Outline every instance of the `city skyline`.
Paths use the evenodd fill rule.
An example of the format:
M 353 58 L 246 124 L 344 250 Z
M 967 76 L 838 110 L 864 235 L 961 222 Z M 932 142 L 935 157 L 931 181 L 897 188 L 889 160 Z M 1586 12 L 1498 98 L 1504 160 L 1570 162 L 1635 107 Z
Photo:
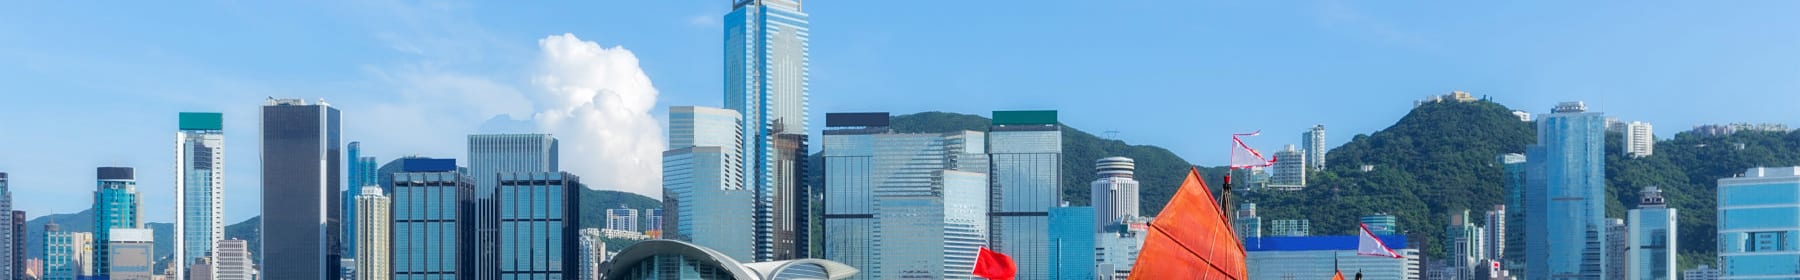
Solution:
M 1461 89 L 1535 114 L 1561 100 L 1587 100 L 1600 112 L 1663 126 L 1663 137 L 1697 124 L 1783 121 L 1781 110 L 1770 106 L 1738 106 L 1730 100 L 1756 99 L 1779 105 L 1797 96 L 1763 94 L 1800 87 L 1783 79 L 1800 56 L 1786 50 L 1800 39 L 1761 36 L 1763 27 L 1800 25 L 1780 16 L 1749 16 L 1790 8 L 1688 4 L 1621 10 L 1564 3 L 1566 9 L 1530 9 L 1531 3 L 1446 4 L 1410 7 L 1394 4 L 1321 1 L 1297 3 L 1167 3 L 1173 7 L 1152 9 L 1143 4 L 1018 6 L 999 3 L 959 3 L 956 10 L 898 7 L 919 16 L 872 12 L 879 3 L 814 2 L 806 6 L 816 25 L 831 27 L 813 31 L 812 119 L 828 112 L 881 110 L 902 113 L 936 110 L 977 114 L 998 108 L 1056 108 L 1070 126 L 1092 132 L 1113 131 L 1132 143 L 1164 146 L 1198 165 L 1219 165 L 1225 152 L 1208 141 L 1185 141 L 1195 133 L 1220 133 L 1261 128 L 1276 134 L 1256 140 L 1266 149 L 1300 142 L 1289 137 L 1318 122 L 1332 127 L 1328 147 L 1388 125 L 1416 98 Z M 621 5 L 625 8 L 563 8 L 595 12 L 579 14 L 540 7 L 461 2 L 438 5 L 329 2 L 260 7 L 117 4 L 116 9 L 84 7 L 93 3 L 43 3 L 1 13 L 0 36 L 43 39 L 0 42 L 0 60 L 21 66 L 0 69 L 0 91 L 59 94 L 23 94 L 0 106 L 0 119 L 16 120 L 89 108 L 61 123 L 7 122 L 9 127 L 77 136 L 66 139 L 0 138 L 0 153 L 23 155 L 82 147 L 86 152 L 33 162 L 1 161 L 21 197 L 79 196 L 88 170 L 96 166 L 136 166 L 147 189 L 170 189 L 173 167 L 163 154 L 136 152 L 163 148 L 174 122 L 121 126 L 109 119 L 160 119 L 179 111 L 223 111 L 227 135 L 255 133 L 254 103 L 267 96 L 324 98 L 342 106 L 349 118 L 388 119 L 382 124 L 345 125 L 346 139 L 368 142 L 369 155 L 384 159 L 410 155 L 460 158 L 457 136 L 490 132 L 546 132 L 576 142 L 576 130 L 556 124 L 488 122 L 503 112 L 515 119 L 569 111 L 562 98 L 583 96 L 549 91 L 534 78 L 561 74 L 550 59 L 576 59 L 578 65 L 631 60 L 617 69 L 645 83 L 626 90 L 661 93 L 620 108 L 643 111 L 641 122 L 656 128 L 669 105 L 722 106 L 719 46 L 724 3 L 575 3 L 579 5 Z M 1190 132 L 1155 129 L 1165 122 L 1132 122 L 1121 119 L 1195 119 L 1175 104 L 1273 104 L 1270 96 L 1305 96 L 1300 113 L 1229 122 L 1201 122 Z M 1084 92 L 1105 92 L 1116 98 L 1170 98 L 1143 111 L 1077 102 Z M 253 165 L 232 164 L 229 197 L 257 197 Z M 118 12 L 133 10 L 166 11 L 209 33 L 146 23 L 151 15 Z M 255 199 L 227 199 L 227 224 L 255 216 Z M 16 205 L 36 216 L 77 212 L 80 208 L 27 200 Z M 49 18 L 81 18 L 75 10 L 122 19 L 44 28 Z M 556 56 L 548 43 L 591 43 L 593 57 Z M 1085 44 L 1051 44 L 1051 29 L 1084 33 Z M 1036 57 L 1072 51 L 1107 53 L 1114 60 L 1077 56 L 1046 62 Z M 1089 14 L 1114 20 L 1089 24 L 1037 19 Z M 146 205 L 160 209 L 173 204 L 173 194 L 146 191 Z M 570 162 L 570 171 L 601 178 L 604 164 Z M 979 18 L 965 30 L 945 33 L 946 17 Z M 655 184 L 613 188 L 591 181 L 592 187 L 625 190 L 656 197 Z M 907 99 L 915 95 L 968 98 L 956 105 Z M 350 32 L 330 33 L 307 27 L 335 19 Z M 902 50 L 919 53 L 923 59 L 908 61 L 876 55 Z M 1157 38 L 1177 49 L 1131 44 L 1141 37 Z M 173 221 L 171 211 L 146 211 L 146 221 Z M 1292 74 L 1257 76 L 1298 69 L 1309 83 L 1284 82 Z M 1100 69 L 1144 69 L 1163 74 L 1132 76 Z M 234 152 L 225 162 L 254 163 L 254 153 Z M 1402 65 L 1367 72 L 1373 58 Z M 1634 98 L 1698 93 L 1714 98 Z M 1233 106 L 1227 112 L 1260 112 L 1262 106 Z M 947 39 L 977 43 L 939 46 L 928 43 Z M 640 162 L 655 162 L 657 149 L 646 149 Z M 260 145 L 252 139 L 233 142 L 241 149 Z M 1729 20 L 1679 21 L 1730 14 Z M 1327 51 L 1292 45 L 1341 45 Z M 291 30 L 287 35 L 251 32 L 264 29 Z M 912 71 L 943 66 L 963 72 Z M 1021 63 L 1056 67 L 997 68 Z M 1482 17 L 1448 17 L 1475 11 L 1486 11 Z M 115 135 L 92 138 L 96 126 Z M 224 33 L 244 40 L 208 39 Z M 1511 24 L 1522 17 L 1536 19 L 1530 24 Z M 1331 109 L 1322 104 L 1358 104 Z M 1233 32 L 1222 26 L 1251 26 Z M 260 50 L 289 52 L 275 57 Z M 494 17 L 519 19 L 500 24 Z M 1023 28 L 1026 22 L 1050 27 Z M 1693 73 L 1666 69 L 1705 69 Z

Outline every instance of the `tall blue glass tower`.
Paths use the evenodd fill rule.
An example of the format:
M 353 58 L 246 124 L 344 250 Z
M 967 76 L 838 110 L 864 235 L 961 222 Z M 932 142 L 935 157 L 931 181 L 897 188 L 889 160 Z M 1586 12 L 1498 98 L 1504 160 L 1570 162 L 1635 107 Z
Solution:
M 754 243 L 756 261 L 764 261 L 805 257 L 808 251 L 807 228 L 812 220 L 808 214 L 808 188 L 802 185 L 807 129 L 808 91 L 809 15 L 804 13 L 800 0 L 734 0 L 732 11 L 724 17 L 725 108 L 742 113 L 743 157 L 743 173 L 755 195 Z
M 1526 188 L 1522 194 L 1526 210 L 1526 280 L 1561 279 L 1600 279 L 1605 273 L 1605 263 L 1610 257 L 1605 249 L 1605 184 L 1604 158 L 1605 116 L 1597 112 L 1588 112 L 1582 102 L 1564 102 L 1555 107 L 1551 114 L 1541 116 L 1537 125 L 1537 143 L 1527 147 Z
M 343 224 L 344 231 L 342 236 L 355 236 L 357 222 L 356 198 L 361 192 L 362 187 L 366 185 L 378 185 L 377 177 L 376 158 L 369 156 L 363 156 L 360 141 L 351 141 L 346 146 L 347 158 L 351 161 L 348 167 L 348 182 L 347 189 L 341 193 L 343 209 Z M 343 258 L 356 258 L 357 243 L 355 238 L 345 238 L 343 242 Z M 388 192 L 384 188 L 384 194 Z
M 112 229 L 133 229 L 142 228 L 140 217 L 141 198 L 135 190 L 136 181 L 134 169 L 129 167 L 99 167 L 97 171 L 97 189 L 94 194 L 94 230 L 95 252 L 94 259 L 95 275 L 103 277 L 109 275 L 107 268 L 111 267 L 110 255 L 102 252 L 110 252 L 109 247 Z

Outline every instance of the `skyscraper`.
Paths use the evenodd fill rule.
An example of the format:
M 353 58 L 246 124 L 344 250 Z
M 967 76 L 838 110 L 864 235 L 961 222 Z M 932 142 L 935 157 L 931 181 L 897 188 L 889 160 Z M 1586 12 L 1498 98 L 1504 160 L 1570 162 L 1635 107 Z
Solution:
M 1139 217 L 1139 182 L 1132 178 L 1136 163 L 1130 158 L 1122 157 L 1109 157 L 1096 160 L 1095 167 L 1097 178 L 1091 184 L 1091 194 L 1090 198 L 1095 216 L 1094 225 L 1097 233 L 1101 228 L 1119 223 L 1123 218 Z
M 984 133 L 970 131 L 943 133 L 898 134 L 888 131 L 888 113 L 828 113 L 824 150 L 826 170 L 827 230 L 831 232 L 825 245 L 827 258 L 863 265 L 868 279 L 969 279 L 977 249 L 988 242 L 988 183 Z M 1037 233 L 1048 235 L 1048 224 Z M 1091 224 L 1092 217 L 1083 217 Z
M 186 265 L 199 258 L 208 258 L 217 241 L 223 239 L 224 223 L 224 142 L 221 113 L 181 112 L 178 116 L 179 130 L 176 135 L 176 163 L 175 202 L 177 206 L 174 230 L 175 242 L 171 256 L 172 269 L 178 273 L 186 273 Z M 210 265 L 207 274 L 212 274 Z
M 14 218 L 11 214 L 11 191 L 6 173 L 0 172 L 0 215 L 0 225 L 7 225 L 0 228 L 0 250 L 0 277 L 6 277 L 1 279 L 13 279 L 24 269 L 16 263 L 24 256 L 10 253 L 17 249 L 14 240 L 24 240 L 25 231 L 15 231 L 10 225 L 14 223 Z
M 219 258 L 213 263 L 218 274 L 214 274 L 214 280 L 252 280 L 256 273 L 252 257 L 248 250 L 248 242 L 244 240 L 230 239 L 219 241 L 214 254 Z
M 1600 112 L 1588 112 L 1582 102 L 1564 102 L 1555 107 L 1552 112 L 1538 117 L 1536 143 L 1527 147 L 1526 186 L 1522 195 L 1526 220 L 1526 280 L 1561 279 L 1596 279 L 1606 275 L 1605 262 L 1611 258 L 1605 248 L 1605 199 L 1604 140 L 1606 120 Z
M 1505 205 L 1495 205 L 1492 210 L 1487 211 L 1484 216 L 1485 223 L 1482 228 L 1483 232 L 1483 250 L 1484 256 L 1479 259 L 1486 260 L 1499 261 L 1505 259 L 1506 242 L 1507 234 L 1507 213 Z
M 1719 179 L 1717 189 L 1717 224 L 1720 279 L 1784 279 L 1800 278 L 1800 263 L 1790 262 L 1800 257 L 1800 250 L 1790 240 L 1800 228 L 1795 221 L 1800 220 L 1800 166 L 1787 167 L 1761 167 L 1749 168 L 1742 176 Z
M 804 226 L 803 215 L 794 210 L 803 209 L 807 200 L 787 197 L 801 194 L 780 192 L 783 187 L 790 187 L 797 191 L 805 188 L 798 184 L 803 173 L 803 157 L 789 157 L 797 152 L 804 154 L 808 127 L 809 16 L 803 11 L 800 0 L 733 0 L 733 11 L 724 16 L 725 107 L 741 113 L 742 156 L 746 185 L 755 192 L 755 261 L 777 260 L 777 251 L 800 252 L 792 246 L 806 245 L 805 235 L 796 235 L 792 232 L 808 232 L 802 228 L 785 233 L 791 240 L 778 240 L 778 231 L 786 231 L 784 221 L 794 221 L 797 226 Z M 800 163 L 788 166 L 784 160 Z M 778 206 L 793 206 L 787 210 Z
M 414 156 L 408 156 L 389 161 L 376 170 L 375 179 L 373 183 L 378 185 L 382 188 L 384 193 L 388 193 L 390 197 L 393 192 L 393 175 L 397 173 L 408 172 L 426 172 L 449 171 L 459 170 L 454 159 L 443 159 Z
M 499 209 L 499 251 L 498 276 L 502 279 L 575 279 L 579 274 L 579 195 L 582 187 L 578 177 L 565 172 L 520 173 L 502 173 L 497 176 L 497 194 L 493 197 Z
M 558 140 L 549 134 L 481 134 L 468 136 L 469 177 L 473 178 L 475 199 L 473 219 L 475 255 L 473 275 L 478 280 L 491 280 L 498 275 L 500 261 L 498 240 L 499 228 L 498 207 L 491 199 L 495 194 L 499 175 L 503 173 L 531 173 L 560 171 L 559 162 L 560 150 Z
M 1503 165 L 1503 184 L 1505 191 L 1507 212 L 1505 218 L 1505 231 L 1501 241 L 1505 246 L 1502 253 L 1502 266 L 1510 274 L 1515 276 L 1524 277 L 1526 271 L 1525 266 L 1526 253 L 1525 230 L 1529 225 L 1525 221 L 1526 211 L 1524 194 L 1526 187 L 1525 169 L 1527 160 L 1523 154 L 1504 154 L 1497 157 L 1496 161 Z
M 95 192 L 93 209 L 95 217 L 94 221 L 95 255 L 95 276 L 110 276 L 111 261 L 112 231 L 118 229 L 135 229 L 142 228 L 142 222 L 139 218 L 141 208 L 141 200 L 135 188 L 136 184 L 134 169 L 127 167 L 97 167 L 98 188 Z
M 1628 156 L 1635 158 L 1649 156 L 1653 154 L 1654 150 L 1654 138 L 1652 125 L 1644 122 L 1634 121 L 1624 125 L 1623 134 L 1624 132 L 1624 153 Z
M 390 243 L 392 236 L 390 229 L 391 217 L 391 201 L 379 187 L 365 187 L 360 190 L 355 202 L 357 216 L 355 220 L 360 224 L 355 226 L 357 230 L 351 239 L 362 245 L 356 248 L 357 258 L 355 270 L 358 280 L 389 280 L 392 271 L 390 267 L 391 261 Z
M 1056 280 L 1095 280 L 1097 230 L 1092 226 L 1096 208 L 1084 207 L 1061 207 L 1051 208 L 1049 215 L 1051 222 L 1050 238 L 1051 250 L 1049 263 L 1051 267 L 1049 279 Z
M 394 191 L 390 201 L 393 229 L 391 241 L 392 277 L 397 280 L 433 279 L 472 279 L 478 276 L 475 262 L 478 257 L 474 243 L 474 184 L 470 177 L 452 169 L 395 173 L 393 177 Z
M 357 212 L 359 208 L 356 203 L 357 197 L 363 193 L 361 189 L 365 186 L 378 185 L 377 176 L 376 159 L 371 156 L 364 156 L 360 141 L 351 141 L 346 146 L 348 164 L 347 189 L 342 192 L 344 210 L 343 215 L 344 236 L 353 238 L 346 238 L 343 243 L 343 258 L 350 259 L 357 259 L 360 251 L 358 245 L 361 240 L 353 237 L 358 231 L 357 227 L 362 224 L 357 220 L 362 216 Z M 389 190 L 383 189 L 383 194 Z
M 1470 210 L 1464 209 L 1459 215 L 1455 214 L 1451 215 L 1450 222 L 1445 231 L 1446 252 L 1448 256 L 1448 264 L 1454 272 L 1456 279 L 1474 279 L 1477 268 L 1484 268 L 1479 265 L 1484 256 L 1483 249 L 1483 230 L 1475 225 L 1470 216 Z
M 341 176 L 340 115 L 338 110 L 323 102 L 311 104 L 299 99 L 271 99 L 262 108 L 261 172 L 262 178 L 262 251 L 264 255 L 261 265 L 263 274 L 288 279 L 331 279 L 340 276 L 341 232 Z
M 601 234 L 599 228 L 584 228 L 580 230 L 579 236 L 580 250 L 578 250 L 579 272 L 576 280 L 599 280 L 600 274 L 600 264 L 606 262 L 606 243 L 601 238 Z
M 1623 219 L 1607 218 L 1606 237 L 1606 245 L 1607 254 L 1612 257 L 1605 260 L 1605 279 L 1626 279 L 1627 273 L 1627 255 L 1629 243 L 1628 226 Z
M 746 176 L 743 172 L 741 122 L 737 111 L 706 107 L 678 106 L 669 108 L 669 150 L 663 152 L 663 209 L 667 211 L 663 238 L 681 240 L 711 248 L 735 259 L 754 259 L 755 236 L 751 234 L 754 224 L 755 194 L 745 184 Z
M 633 232 L 639 232 L 639 209 L 621 208 L 605 210 L 606 224 L 606 229 Z
M 15 210 L 11 212 L 11 228 L 12 236 L 11 253 L 15 270 L 14 275 L 15 279 L 21 279 L 25 278 L 28 267 L 26 265 L 26 258 L 27 222 L 26 211 Z
M 1323 170 L 1326 164 L 1325 159 L 1327 148 L 1326 150 L 1325 125 L 1319 124 L 1314 126 L 1302 134 L 1301 141 L 1301 146 L 1305 156 L 1305 164 L 1309 170 Z
M 1270 185 L 1270 189 L 1283 190 L 1299 190 L 1304 188 L 1307 182 L 1308 163 L 1307 153 L 1299 150 L 1293 145 L 1286 145 L 1283 150 L 1278 151 L 1273 154 L 1276 161 L 1272 167 L 1272 175 Z
M 1660 189 L 1654 186 L 1644 188 L 1640 196 L 1640 202 L 1636 208 L 1628 212 L 1629 230 L 1628 238 L 1629 246 L 1628 266 L 1626 279 L 1639 280 L 1676 280 L 1677 269 L 1676 264 L 1678 239 L 1677 230 L 1678 215 L 1676 209 L 1668 207 Z
M 132 280 L 151 280 L 156 273 L 153 268 L 157 256 L 154 252 L 153 234 L 150 229 L 142 228 L 121 229 L 112 229 L 107 251 L 100 253 L 108 256 L 109 264 L 106 268 L 109 279 Z
M 1048 277 L 1048 210 L 1059 205 L 1062 200 L 1061 191 L 1062 134 L 1056 111 L 995 111 L 987 136 L 990 168 L 990 243 L 993 249 L 1014 257 L 1020 273 L 1016 277 L 1023 279 L 1042 279 Z

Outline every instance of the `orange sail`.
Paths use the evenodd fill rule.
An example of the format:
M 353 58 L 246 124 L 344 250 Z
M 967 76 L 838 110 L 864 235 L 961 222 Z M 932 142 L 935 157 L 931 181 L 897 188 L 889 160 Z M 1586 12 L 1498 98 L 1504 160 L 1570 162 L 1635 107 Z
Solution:
M 1232 229 L 1229 220 L 1198 173 L 1197 169 L 1191 169 L 1186 179 L 1158 216 L 1149 225 L 1148 236 L 1128 279 L 1221 279 L 1240 280 L 1247 279 L 1246 256 L 1245 249 Z

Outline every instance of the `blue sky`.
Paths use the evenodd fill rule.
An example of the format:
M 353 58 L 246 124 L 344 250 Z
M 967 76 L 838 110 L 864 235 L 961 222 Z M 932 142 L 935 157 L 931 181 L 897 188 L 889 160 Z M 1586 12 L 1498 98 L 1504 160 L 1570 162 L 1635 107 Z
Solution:
M 1800 20 L 1792 16 L 1800 1 L 1627 3 L 1545 1 L 1455 2 L 1321 1 L 920 1 L 809 1 L 804 8 L 812 15 L 811 104 L 816 125 L 825 112 L 865 111 L 978 113 L 1008 109 L 1058 109 L 1065 124 L 1092 132 L 1114 131 L 1127 142 L 1167 147 L 1196 164 L 1215 165 L 1226 160 L 1227 133 L 1263 129 L 1263 149 L 1298 142 L 1298 134 L 1313 124 L 1326 124 L 1333 145 L 1389 125 L 1418 98 L 1459 89 L 1490 97 L 1513 108 L 1542 113 L 1559 100 L 1585 100 L 1594 109 L 1628 120 L 1651 121 L 1663 137 L 1697 124 L 1743 121 L 1796 123 L 1791 107 L 1800 102 Z M 577 132 L 586 124 L 637 132 L 673 105 L 721 106 L 721 24 L 727 1 L 411 2 L 406 0 L 140 2 L 30 1 L 0 9 L 0 132 L 0 171 L 12 173 L 15 206 L 36 215 L 83 210 L 90 202 L 94 166 L 137 166 L 148 220 L 170 220 L 175 112 L 218 111 L 227 114 L 227 217 L 234 222 L 258 213 L 256 110 L 266 96 L 324 98 L 345 112 L 347 139 L 358 140 L 383 161 L 406 154 L 461 158 L 465 133 L 542 129 Z M 566 138 L 599 150 L 573 155 L 589 179 L 642 161 L 617 162 L 614 156 L 650 148 L 611 149 L 614 138 L 600 133 Z M 592 117 L 547 126 L 542 113 L 593 110 Z M 619 181 L 617 189 L 650 192 L 640 181 Z

